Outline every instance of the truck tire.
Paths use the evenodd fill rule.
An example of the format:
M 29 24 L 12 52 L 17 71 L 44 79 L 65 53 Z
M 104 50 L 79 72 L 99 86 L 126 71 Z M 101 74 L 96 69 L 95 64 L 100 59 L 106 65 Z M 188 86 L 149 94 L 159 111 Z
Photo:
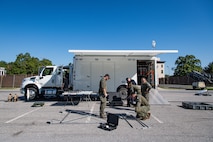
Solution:
M 125 88 L 120 88 L 118 91 L 121 98 L 123 100 L 127 99 L 128 93 L 127 94 L 127 89 Z
M 25 89 L 25 101 L 28 101 L 35 100 L 38 96 L 38 92 L 36 88 L 32 87 L 29 87 Z M 28 100 L 27 95 L 28 89 L 29 91 L 29 100 Z
M 74 97 L 72 101 L 73 105 L 78 105 L 81 99 L 80 97 Z

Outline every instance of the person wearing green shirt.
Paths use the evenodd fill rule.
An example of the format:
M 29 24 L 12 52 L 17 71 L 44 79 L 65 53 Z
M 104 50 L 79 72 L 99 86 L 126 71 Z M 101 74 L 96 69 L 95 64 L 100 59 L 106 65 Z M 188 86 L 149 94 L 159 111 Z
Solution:
M 149 103 L 149 91 L 150 91 L 152 87 L 148 81 L 147 81 L 145 77 L 142 77 L 141 80 L 141 91 L 143 98 L 144 96 Z
M 136 117 L 137 118 L 143 120 L 149 119 L 151 114 L 149 111 L 150 111 L 150 106 L 148 102 L 142 95 L 138 95 L 134 92 L 132 92 L 131 95 L 131 104 L 135 107 Z
M 99 87 L 99 91 L 100 105 L 100 118 L 104 118 L 107 116 L 104 114 L 104 110 L 106 106 L 107 98 L 108 94 L 107 93 L 107 86 L 106 81 L 110 79 L 110 78 L 109 74 L 105 74 L 103 78 L 100 80 Z

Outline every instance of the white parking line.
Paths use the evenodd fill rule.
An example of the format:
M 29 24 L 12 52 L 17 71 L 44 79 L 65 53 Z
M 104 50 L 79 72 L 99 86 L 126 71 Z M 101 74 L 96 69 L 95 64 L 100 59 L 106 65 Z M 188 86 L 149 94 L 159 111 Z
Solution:
M 151 113 L 151 117 L 152 117 L 157 121 L 160 123 L 164 123 L 162 121 L 157 118 L 157 117 L 152 114 Z
M 43 107 L 39 107 L 39 108 L 33 110 L 23 114 L 14 118 L 10 120 L 5 122 L 6 123 L 10 123 L 16 120 L 29 114 L 42 108 Z
M 92 114 L 94 110 L 96 102 L 95 104 L 94 102 L 90 110 L 90 114 Z M 91 119 L 91 115 L 88 116 L 90 117 L 87 117 L 86 123 L 89 123 Z

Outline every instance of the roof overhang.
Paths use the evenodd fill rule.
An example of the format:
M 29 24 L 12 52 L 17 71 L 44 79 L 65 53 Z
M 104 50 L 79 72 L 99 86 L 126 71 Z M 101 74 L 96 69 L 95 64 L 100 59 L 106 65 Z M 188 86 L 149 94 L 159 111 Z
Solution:
M 85 56 L 99 56 L 97 55 L 106 56 L 155 56 L 161 54 L 174 53 L 178 53 L 178 50 L 69 50 L 67 51 L 76 55 Z

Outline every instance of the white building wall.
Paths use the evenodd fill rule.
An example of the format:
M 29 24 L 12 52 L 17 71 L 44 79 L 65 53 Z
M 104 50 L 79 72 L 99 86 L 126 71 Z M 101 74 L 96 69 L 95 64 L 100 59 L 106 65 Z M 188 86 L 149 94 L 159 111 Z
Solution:
M 1 67 L 0 68 L 0 76 L 2 76 L 6 75 L 6 71 L 5 68 Z
M 157 63 L 157 68 L 158 76 L 158 80 L 160 78 L 164 78 L 165 76 L 165 63 Z

